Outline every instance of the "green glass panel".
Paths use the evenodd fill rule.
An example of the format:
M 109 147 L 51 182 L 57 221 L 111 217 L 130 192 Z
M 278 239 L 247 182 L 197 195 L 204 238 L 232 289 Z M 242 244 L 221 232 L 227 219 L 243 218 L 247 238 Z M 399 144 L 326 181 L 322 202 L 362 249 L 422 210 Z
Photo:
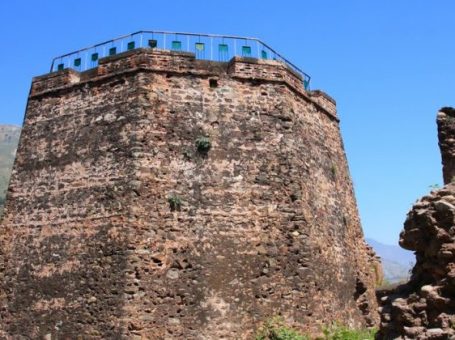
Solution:
M 228 45 L 226 44 L 219 44 L 219 52 L 222 53 L 227 53 L 228 51 Z
M 133 41 L 129 42 L 127 45 L 127 49 L 129 50 L 133 50 L 135 47 L 135 42 Z
M 93 53 L 91 56 L 91 60 L 93 61 L 97 61 L 99 56 L 98 53 Z
M 74 66 L 77 67 L 81 66 L 81 58 L 78 58 L 74 60 Z
M 116 47 L 113 47 L 109 49 L 109 56 L 112 56 L 116 54 Z
M 151 39 L 152 40 L 148 40 L 148 44 L 150 48 L 156 48 L 157 46 L 157 40 Z
M 242 56 L 251 56 L 251 47 L 249 46 L 242 46 Z
M 204 51 L 205 47 L 204 43 L 196 43 L 195 46 L 196 50 L 199 51 Z
M 180 42 L 182 41 L 172 41 L 172 44 L 171 45 L 173 50 L 181 50 L 182 43 Z
M 63 70 L 64 68 L 64 64 L 62 63 L 60 64 L 58 64 L 57 69 L 59 71 Z
M 267 52 L 263 50 L 261 52 L 261 58 L 263 59 L 267 59 Z

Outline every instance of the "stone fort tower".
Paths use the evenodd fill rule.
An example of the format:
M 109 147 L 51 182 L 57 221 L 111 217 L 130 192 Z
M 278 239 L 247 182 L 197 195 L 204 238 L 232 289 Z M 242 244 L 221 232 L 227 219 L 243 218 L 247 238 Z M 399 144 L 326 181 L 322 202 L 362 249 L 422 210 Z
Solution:
M 302 330 L 316 331 L 319 324 L 335 321 L 357 326 L 376 323 L 374 287 L 381 268 L 364 241 L 341 137 L 334 99 L 320 91 L 308 91 L 308 77 L 266 45 L 257 40 L 212 36 L 175 35 L 142 32 L 58 58 L 50 73 L 33 79 L 17 156 L 8 192 L 5 214 L 0 231 L 0 337 L 16 336 L 40 338 L 249 339 L 264 321 L 279 314 L 288 323 Z

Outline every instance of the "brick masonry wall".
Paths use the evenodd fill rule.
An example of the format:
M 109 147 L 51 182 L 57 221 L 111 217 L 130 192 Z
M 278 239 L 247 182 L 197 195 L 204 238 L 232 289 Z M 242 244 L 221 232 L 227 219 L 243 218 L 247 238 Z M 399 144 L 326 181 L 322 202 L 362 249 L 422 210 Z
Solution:
M 10 186 L 0 241 L 1 304 L 0 309 L 0 335 L 58 338 L 72 337 L 182 339 L 250 338 L 261 322 L 278 314 L 301 330 L 317 331 L 320 324 L 336 321 L 356 326 L 377 322 L 374 286 L 380 275 L 380 265 L 364 242 L 333 100 L 320 91 L 307 92 L 293 72 L 278 62 L 235 58 L 229 64 L 195 60 L 193 55 L 166 51 L 137 50 L 101 60 L 98 68 L 81 74 L 67 70 L 35 78 L 28 103 L 25 123 Z M 206 153 L 198 151 L 195 142 L 202 136 L 208 137 L 212 148 Z M 168 197 L 177 197 L 181 203 L 179 209 L 171 210 Z

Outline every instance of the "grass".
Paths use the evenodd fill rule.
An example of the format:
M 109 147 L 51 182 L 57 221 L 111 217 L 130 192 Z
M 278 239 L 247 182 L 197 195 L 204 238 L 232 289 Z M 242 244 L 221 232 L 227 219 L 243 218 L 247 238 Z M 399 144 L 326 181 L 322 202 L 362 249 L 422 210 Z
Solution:
M 323 329 L 324 337 L 320 340 L 375 340 L 375 335 L 377 331 L 376 329 L 351 329 L 345 326 L 337 324 L 331 326 Z
M 301 334 L 297 331 L 293 329 L 286 326 L 281 318 L 276 317 L 265 321 L 263 325 L 259 330 L 256 335 L 255 340 L 310 340 L 311 338 L 305 335 Z
M 255 340 L 375 340 L 376 329 L 351 329 L 345 326 L 338 324 L 334 324 L 328 327 L 324 327 L 322 330 L 323 336 L 313 337 L 307 334 L 303 334 L 285 325 L 282 319 L 276 317 L 266 321 L 256 334 Z

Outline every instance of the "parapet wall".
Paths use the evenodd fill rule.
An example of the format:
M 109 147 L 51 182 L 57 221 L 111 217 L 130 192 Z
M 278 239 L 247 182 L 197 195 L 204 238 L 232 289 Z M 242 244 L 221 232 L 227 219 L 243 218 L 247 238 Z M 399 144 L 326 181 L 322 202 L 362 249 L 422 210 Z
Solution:
M 236 58 L 227 63 L 199 61 L 189 54 L 164 51 L 137 50 L 101 60 L 98 68 L 82 73 L 66 70 L 35 78 L 29 98 L 23 131 L 8 193 L 5 216 L 0 235 L 0 337 L 95 338 L 209 339 L 251 339 L 256 329 L 269 318 L 280 315 L 290 324 L 302 330 L 319 331 L 319 325 L 337 321 L 351 325 L 372 325 L 377 321 L 374 287 L 378 277 L 378 264 L 363 239 L 356 204 L 333 101 L 323 93 L 305 91 L 299 78 L 282 63 Z M 211 148 L 201 151 L 195 144 L 203 136 L 209 140 Z
M 279 61 L 255 59 L 256 58 L 235 57 L 228 63 L 200 60 L 196 60 L 194 54 L 183 52 L 176 52 L 161 50 L 138 49 L 114 56 L 101 59 L 97 68 L 82 73 L 69 69 L 34 78 L 31 92 L 32 96 L 59 89 L 69 85 L 91 81 L 104 77 L 115 76 L 120 73 L 129 72 L 145 71 L 184 74 L 202 76 L 218 76 L 221 70 L 230 76 L 245 80 L 262 81 L 270 81 L 284 83 L 304 98 L 317 104 L 332 118 L 337 119 L 336 105 L 334 100 L 320 90 L 314 91 L 305 91 L 301 76 L 296 73 L 285 64 Z

